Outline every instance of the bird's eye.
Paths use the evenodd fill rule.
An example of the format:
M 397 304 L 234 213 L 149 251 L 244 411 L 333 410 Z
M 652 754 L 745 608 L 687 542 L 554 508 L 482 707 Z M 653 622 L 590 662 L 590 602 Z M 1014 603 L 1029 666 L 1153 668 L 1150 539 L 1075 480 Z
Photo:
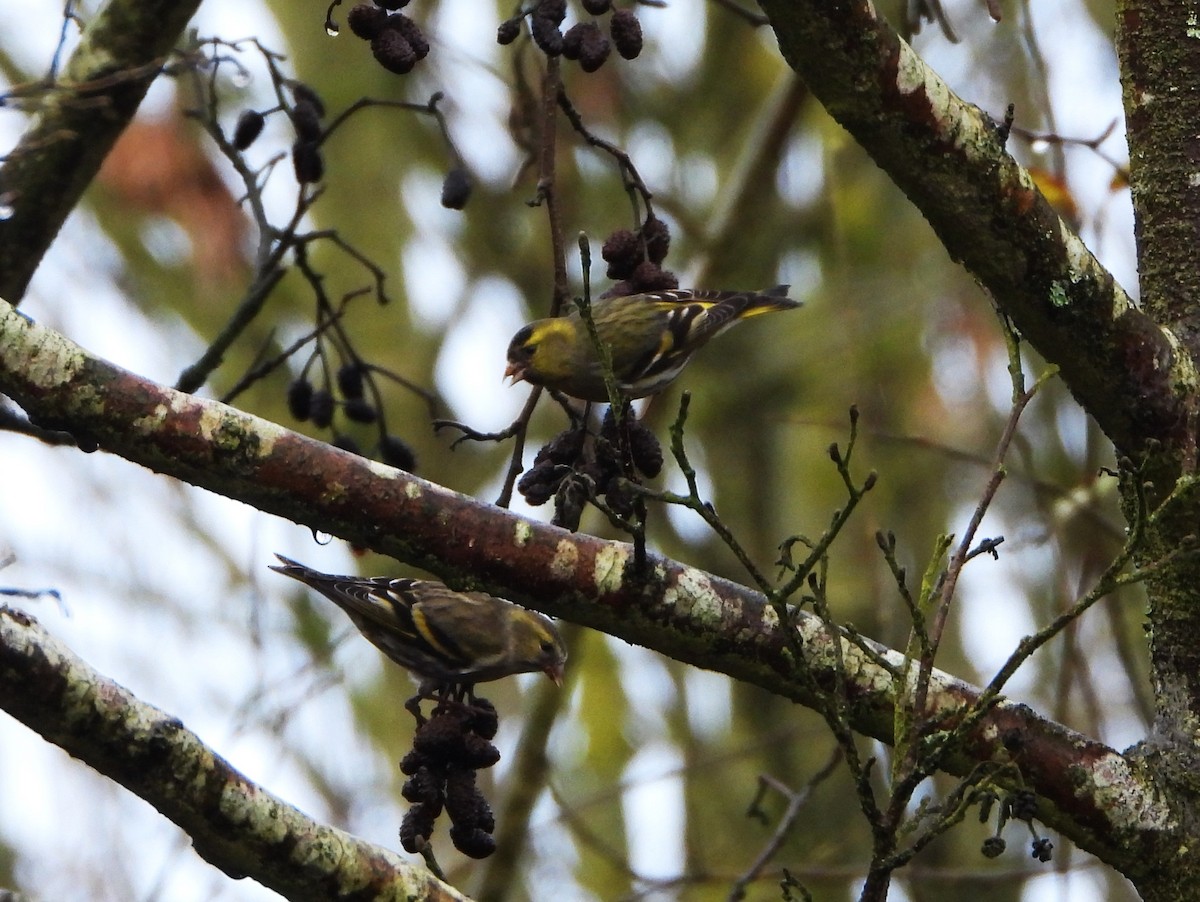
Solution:
M 542 653 L 547 654 L 553 653 L 556 649 L 554 643 L 548 640 L 542 640 L 540 647 Z

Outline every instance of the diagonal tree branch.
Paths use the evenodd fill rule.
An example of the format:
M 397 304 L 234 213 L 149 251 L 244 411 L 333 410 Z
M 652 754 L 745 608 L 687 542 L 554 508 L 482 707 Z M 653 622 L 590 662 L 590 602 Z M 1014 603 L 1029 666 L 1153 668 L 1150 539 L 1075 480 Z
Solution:
M 0 296 L 16 301 L 21 297 L 44 254 L 116 140 L 135 113 L 151 82 L 156 78 L 166 57 L 199 5 L 199 0 L 109 0 L 88 26 L 58 81 L 46 86 L 35 121 L 0 166 L 0 201 L 12 214 L 0 219 Z
M 803 653 L 797 660 L 773 609 L 759 593 L 671 560 L 651 556 L 648 576 L 632 567 L 633 547 L 544 525 L 300 435 L 227 406 L 177 392 L 106 363 L 0 302 L 0 388 L 38 422 L 71 431 L 84 447 L 101 448 L 160 472 L 371 548 L 433 572 L 457 587 L 478 587 L 810 705 L 830 686 L 845 685 L 845 715 L 853 729 L 890 743 L 896 695 L 902 691 L 903 654 L 871 643 L 872 655 L 810 613 L 792 612 Z M 1041 717 L 1027 707 L 1000 700 L 980 719 L 946 761 L 948 771 L 965 776 L 981 761 L 1017 762 L 1024 782 L 1041 796 L 1038 817 L 1129 875 L 1150 861 L 1141 849 L 1175 827 L 1152 781 L 1114 750 Z M 952 730 L 979 696 L 978 689 L 936 670 L 931 679 L 925 716 L 933 731 Z
M 250 877 L 291 900 L 319 902 L 333 898 L 467 902 L 466 898 L 422 868 L 405 863 L 398 855 L 313 820 L 244 777 L 174 718 L 96 672 L 21 611 L 0 605 L 0 708 L 89 766 L 134 792 L 187 832 L 200 855 L 234 879 Z
M 1002 127 L 985 112 L 959 98 L 883 20 L 869 0 L 829 3 L 822 0 L 759 0 L 776 33 L 783 56 L 827 109 L 923 213 L 951 256 L 976 276 L 1023 336 L 1050 362 L 1057 364 L 1068 387 L 1122 453 L 1136 454 L 1149 438 L 1186 451 L 1194 443 L 1189 419 L 1199 383 L 1194 362 L 1177 337 L 1139 310 L 1041 194 L 1026 171 L 1006 151 Z

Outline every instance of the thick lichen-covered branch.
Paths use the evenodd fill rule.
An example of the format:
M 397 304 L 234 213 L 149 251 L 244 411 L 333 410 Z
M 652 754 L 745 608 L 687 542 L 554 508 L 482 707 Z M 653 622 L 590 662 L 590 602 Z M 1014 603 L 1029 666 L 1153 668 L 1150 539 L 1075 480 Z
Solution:
M 233 878 L 251 878 L 291 900 L 322 900 L 348 897 L 436 902 L 467 902 L 464 897 L 423 869 L 404 862 L 398 855 L 315 821 L 245 778 L 174 717 L 142 701 L 83 662 L 25 613 L 0 605 L 0 707 L 51 742 L 138 795 L 187 832 L 198 854 Z

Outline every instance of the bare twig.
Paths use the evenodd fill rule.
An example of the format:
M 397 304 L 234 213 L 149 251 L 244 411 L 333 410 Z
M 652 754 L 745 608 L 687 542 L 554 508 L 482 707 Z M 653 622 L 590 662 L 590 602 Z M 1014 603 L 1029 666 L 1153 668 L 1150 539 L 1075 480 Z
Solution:
M 626 190 L 634 205 L 634 221 L 640 225 L 642 219 L 637 207 L 639 198 L 644 205 L 647 217 L 652 214 L 652 194 L 641 177 L 629 155 L 613 143 L 594 134 L 590 131 L 564 91 L 560 89 L 558 96 L 558 103 L 572 126 L 586 143 L 607 153 L 616 161 Z
M 690 391 L 681 393 L 678 416 L 670 428 L 672 453 L 688 486 L 688 495 L 662 491 L 654 491 L 638 485 L 631 485 L 632 489 L 640 495 L 666 503 L 680 505 L 696 512 L 710 527 L 734 554 L 762 592 L 770 596 L 775 590 L 773 582 L 759 570 L 743 547 L 717 513 L 713 505 L 701 497 L 695 471 L 687 455 L 684 443 L 684 431 L 691 398 Z
M 824 558 L 833 542 L 846 524 L 854 510 L 864 497 L 874 486 L 877 480 L 876 471 L 870 471 L 861 484 L 856 485 L 850 471 L 851 460 L 857 439 L 858 411 L 856 407 L 850 407 L 850 435 L 844 455 L 836 443 L 830 445 L 829 454 L 836 466 L 848 495 L 847 505 L 834 512 L 831 524 L 817 541 L 810 546 L 810 551 L 804 561 L 794 567 L 792 577 L 781 587 L 769 595 L 774 599 L 786 599 L 802 585 L 819 561 Z
M 835 748 L 824 766 L 806 782 L 801 790 L 793 790 L 769 775 L 759 775 L 759 792 L 751 807 L 753 812 L 766 787 L 770 787 L 788 799 L 788 804 L 772 836 L 751 865 L 734 883 L 727 897 L 728 902 L 738 902 L 745 897 L 747 886 L 758 878 L 787 838 L 815 787 L 831 776 L 844 754 L 840 748 Z

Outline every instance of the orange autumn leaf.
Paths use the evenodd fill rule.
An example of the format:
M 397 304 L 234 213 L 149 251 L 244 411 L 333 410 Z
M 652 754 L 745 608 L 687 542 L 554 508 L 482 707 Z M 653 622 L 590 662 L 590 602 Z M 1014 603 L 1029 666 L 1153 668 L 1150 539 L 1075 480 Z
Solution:
M 247 228 L 246 218 L 211 161 L 197 143 L 196 134 L 176 113 L 168 117 L 134 120 L 106 158 L 97 180 L 109 193 L 114 202 L 136 213 L 165 216 L 182 226 L 191 243 L 193 268 L 204 281 L 227 282 L 243 276 L 246 263 L 243 244 Z

